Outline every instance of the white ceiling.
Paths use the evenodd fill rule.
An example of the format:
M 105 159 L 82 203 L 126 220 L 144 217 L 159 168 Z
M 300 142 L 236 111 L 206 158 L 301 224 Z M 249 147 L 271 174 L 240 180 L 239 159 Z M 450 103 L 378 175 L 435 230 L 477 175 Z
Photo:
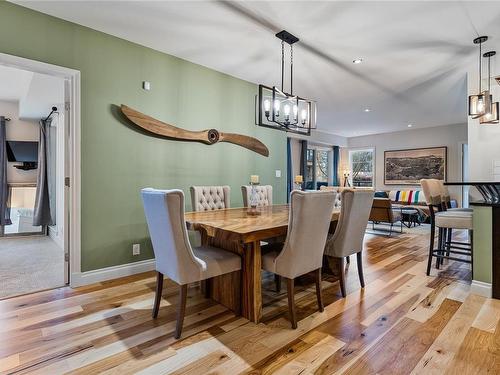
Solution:
M 19 101 L 20 99 L 25 97 L 29 89 L 34 73 L 10 67 L 2 66 L 0 64 L 0 101 Z
M 284 28 L 301 39 L 294 49 L 295 93 L 318 101 L 318 129 L 345 136 L 352 136 L 408 129 L 409 122 L 415 128 L 435 126 L 466 122 L 466 72 L 477 60 L 477 52 L 471 41 L 480 34 L 491 36 L 486 48 L 500 47 L 500 2 L 429 2 L 391 1 L 387 2 L 267 1 L 217 2 L 201 1 L 103 1 L 14 1 L 24 6 L 93 28 L 185 59 L 252 82 L 278 85 L 280 80 L 280 41 L 273 35 Z M 363 57 L 363 64 L 351 64 L 356 57 Z M 362 110 L 367 107 L 373 111 L 367 113 Z
M 61 78 L 33 72 L 2 65 L 0 65 L 0 101 L 8 101 L 17 102 L 19 106 L 18 111 L 19 118 L 24 119 L 39 119 L 45 116 L 49 113 L 52 106 L 64 103 L 64 79 Z

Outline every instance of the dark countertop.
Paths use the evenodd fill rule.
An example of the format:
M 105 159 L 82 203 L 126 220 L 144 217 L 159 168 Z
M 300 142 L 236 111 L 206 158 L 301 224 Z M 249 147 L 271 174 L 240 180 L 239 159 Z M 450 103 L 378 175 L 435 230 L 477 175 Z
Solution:
M 500 207 L 500 203 L 496 203 L 488 202 L 484 200 L 480 200 L 476 201 L 473 201 L 469 202 L 469 205 L 474 206 L 481 206 L 496 207 Z
M 444 182 L 444 185 L 453 186 L 459 186 L 468 185 L 472 186 L 489 185 L 500 185 L 500 182 L 491 182 L 485 181 L 479 182 L 475 181 L 477 182 Z

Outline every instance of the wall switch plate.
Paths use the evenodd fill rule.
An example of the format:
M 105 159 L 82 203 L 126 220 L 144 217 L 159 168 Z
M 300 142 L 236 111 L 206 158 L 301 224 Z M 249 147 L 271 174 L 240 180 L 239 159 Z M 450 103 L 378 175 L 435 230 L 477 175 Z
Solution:
M 144 90 L 149 91 L 150 91 L 151 87 L 151 85 L 149 81 L 143 81 L 143 82 L 142 86 Z
M 281 178 L 281 170 L 276 170 L 275 173 L 276 178 Z
M 136 255 L 140 255 L 140 244 L 133 244 L 132 254 L 135 256 Z

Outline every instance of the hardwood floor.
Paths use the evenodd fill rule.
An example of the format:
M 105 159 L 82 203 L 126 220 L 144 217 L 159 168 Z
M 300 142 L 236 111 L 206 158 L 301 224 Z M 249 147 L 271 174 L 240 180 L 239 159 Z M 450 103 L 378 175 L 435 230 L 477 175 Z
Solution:
M 470 265 L 451 261 L 440 271 L 433 269 L 431 277 L 425 276 L 428 236 L 423 233 L 387 237 L 367 235 L 364 257 L 365 289 L 360 289 L 355 261 L 349 264 L 346 279 L 347 298 L 341 299 L 338 282 L 323 274 L 323 292 L 324 312 L 318 312 L 314 279 L 296 284 L 296 311 L 299 328 L 291 330 L 287 315 L 286 287 L 276 294 L 273 275 L 264 275 L 263 296 L 263 320 L 257 325 L 235 315 L 220 305 L 205 298 L 197 286 L 189 289 L 182 339 L 174 339 L 178 287 L 168 280 L 164 281 L 163 296 L 157 321 L 151 318 L 155 281 L 154 273 L 143 274 L 75 289 L 63 288 L 0 301 L 0 372 L 8 374 L 59 374 L 63 373 L 86 374 L 164 374 L 234 374 L 238 373 L 327 374 L 336 373 L 359 374 L 383 373 L 398 374 L 475 374 L 500 372 L 500 301 L 469 294 Z

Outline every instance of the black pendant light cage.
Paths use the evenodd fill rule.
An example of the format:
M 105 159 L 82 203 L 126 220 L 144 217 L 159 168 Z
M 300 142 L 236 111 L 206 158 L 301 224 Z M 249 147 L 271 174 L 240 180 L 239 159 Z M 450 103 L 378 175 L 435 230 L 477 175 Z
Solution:
M 293 94 L 293 44 L 300 40 L 284 30 L 275 35 L 281 40 L 282 53 L 281 60 L 281 90 L 275 86 L 271 87 L 263 85 L 259 85 L 259 92 L 256 98 L 256 124 L 260 126 L 301 134 L 306 135 L 311 135 L 311 129 L 316 129 L 316 102 L 303 98 Z M 285 42 L 290 46 L 290 93 L 284 92 Z
M 479 118 L 487 113 L 488 109 L 491 108 L 492 100 L 489 90 L 482 91 L 482 44 L 488 40 L 488 36 L 481 36 L 474 39 L 473 42 L 475 44 L 479 44 L 479 90 L 477 95 L 469 95 L 468 115 L 475 119 Z
M 483 116 L 479 117 L 479 124 L 499 124 L 499 102 L 493 102 L 486 108 L 486 112 Z M 491 57 L 496 56 L 496 51 L 489 51 L 485 53 L 484 52 L 483 57 L 488 59 L 488 92 L 491 92 Z

